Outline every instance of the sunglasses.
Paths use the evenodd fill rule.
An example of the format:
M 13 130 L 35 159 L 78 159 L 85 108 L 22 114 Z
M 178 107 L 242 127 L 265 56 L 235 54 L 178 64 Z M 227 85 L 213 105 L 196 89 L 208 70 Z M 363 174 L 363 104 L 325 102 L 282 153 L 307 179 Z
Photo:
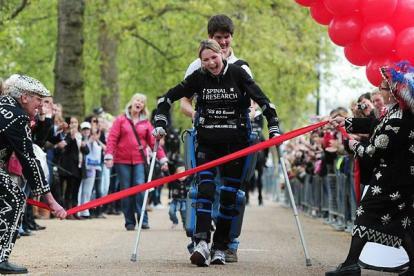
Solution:
M 379 90 L 391 91 L 390 90 L 390 88 L 388 87 L 381 87 L 380 85 Z

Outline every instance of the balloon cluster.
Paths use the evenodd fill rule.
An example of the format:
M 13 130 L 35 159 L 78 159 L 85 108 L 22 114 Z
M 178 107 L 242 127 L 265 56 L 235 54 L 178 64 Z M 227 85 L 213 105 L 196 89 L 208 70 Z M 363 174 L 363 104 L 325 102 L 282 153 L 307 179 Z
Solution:
M 373 85 L 378 86 L 381 81 L 381 76 L 379 72 L 379 67 L 388 65 L 400 60 L 407 60 L 414 64 L 414 0 L 295 0 L 298 4 L 310 8 L 310 13 L 313 19 L 320 24 L 328 26 L 328 33 L 331 40 L 338 45 L 344 47 L 344 54 L 348 61 L 357 66 L 366 66 L 366 75 L 368 79 Z

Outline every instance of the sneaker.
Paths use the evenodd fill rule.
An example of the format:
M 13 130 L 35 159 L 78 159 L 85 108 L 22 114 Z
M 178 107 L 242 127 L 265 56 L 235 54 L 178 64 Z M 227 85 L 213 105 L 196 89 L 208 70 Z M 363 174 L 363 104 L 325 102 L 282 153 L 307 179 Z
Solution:
M 129 231 L 134 231 L 135 229 L 135 225 L 131 224 L 129 224 L 125 226 L 126 230 Z
M 149 229 L 150 229 L 150 228 L 149 224 L 142 224 L 142 229 L 146 229 L 144 230 Z
M 190 258 L 192 264 L 194 264 L 198 266 L 203 267 L 209 266 L 209 259 L 210 251 L 206 242 L 207 241 L 201 240 L 196 246 Z
M 191 255 L 194 251 L 194 246 L 195 248 L 194 243 L 195 242 L 192 242 L 187 245 L 187 249 Z
M 226 263 L 225 258 L 225 252 L 221 250 L 216 250 L 215 249 L 214 254 L 211 260 L 211 264 L 220 265 L 224 265 Z
M 227 263 L 231 263 L 238 262 L 238 258 L 237 251 L 231 250 L 232 249 L 228 249 L 224 251 L 225 256 L 225 260 Z

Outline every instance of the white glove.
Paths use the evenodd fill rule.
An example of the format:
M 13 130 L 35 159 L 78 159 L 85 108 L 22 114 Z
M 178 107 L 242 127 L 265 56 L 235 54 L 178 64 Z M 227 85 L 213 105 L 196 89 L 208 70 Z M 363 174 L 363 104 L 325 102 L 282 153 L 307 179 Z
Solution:
M 164 137 L 166 134 L 166 132 L 164 128 L 162 127 L 157 127 L 153 129 L 152 134 L 156 139 L 160 139 Z

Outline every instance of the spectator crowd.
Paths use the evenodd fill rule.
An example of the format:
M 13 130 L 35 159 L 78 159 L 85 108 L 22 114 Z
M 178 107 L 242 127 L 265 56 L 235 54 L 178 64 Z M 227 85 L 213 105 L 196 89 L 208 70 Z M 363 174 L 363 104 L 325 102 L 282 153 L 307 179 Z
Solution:
M 364 187 L 368 182 L 372 173 L 369 162 L 355 159 L 353 154 L 344 147 L 343 142 L 345 138 L 340 131 L 328 124 L 308 134 L 284 143 L 283 149 L 287 162 L 288 172 L 296 203 L 305 213 L 317 218 L 323 218 L 326 223 L 332 226 L 335 230 L 351 232 L 357 204 L 362 194 Z M 330 112 L 329 116 L 312 118 L 312 121 L 323 121 L 335 116 L 359 118 L 368 118 L 379 121 L 386 112 L 387 108 L 386 101 L 378 88 L 371 92 L 364 93 L 350 103 L 349 109 L 342 107 L 337 107 Z M 280 192 L 276 197 L 286 204 L 290 204 L 286 189 L 284 189 L 284 180 L 281 180 Z M 350 134 L 352 138 L 361 141 L 368 140 L 368 135 L 362 134 Z

